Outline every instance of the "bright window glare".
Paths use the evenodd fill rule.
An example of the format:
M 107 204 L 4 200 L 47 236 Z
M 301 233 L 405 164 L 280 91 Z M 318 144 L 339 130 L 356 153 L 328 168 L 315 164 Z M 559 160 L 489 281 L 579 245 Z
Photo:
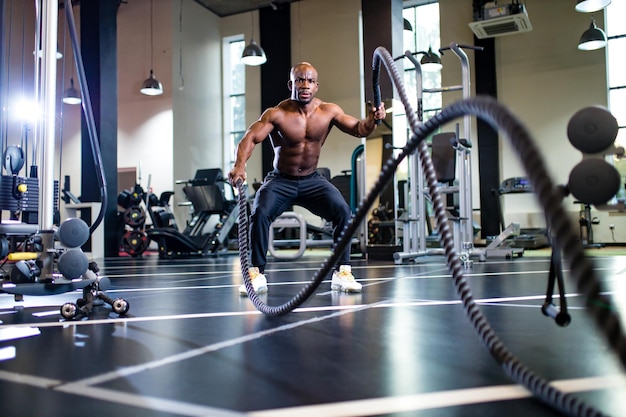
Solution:
M 611 39 L 607 50 L 608 56 L 608 71 L 609 79 L 608 77 L 609 87 L 626 86 L 626 71 L 623 70 L 626 66 L 626 58 L 625 54 L 626 50 L 626 38 L 620 38 L 616 39 Z
M 606 33 L 608 37 L 624 34 L 624 30 L 623 17 L 626 16 L 626 2 L 622 0 L 614 0 L 606 9 Z
M 36 102 L 35 101 L 22 98 L 17 101 L 11 108 L 11 112 L 17 119 L 22 121 L 25 123 L 33 124 L 38 121 L 41 117 L 41 112 Z
M 626 1 L 613 1 L 606 9 L 606 24 L 607 34 L 609 38 L 607 48 L 607 65 L 609 96 L 609 108 L 618 121 L 621 130 L 626 129 L 626 72 L 623 70 L 626 64 L 626 29 L 622 23 L 623 17 L 626 13 Z M 620 142 L 620 145 L 625 146 L 626 144 Z
M 224 124 L 225 128 L 224 149 L 225 170 L 229 170 L 235 160 L 236 154 L 236 148 L 244 133 L 246 128 L 245 120 L 246 115 L 245 110 L 246 106 L 245 89 L 245 75 L 246 71 L 245 66 L 240 60 L 245 44 L 243 35 L 223 39 L 224 63 L 224 75 L 223 80 L 224 102 Z
M 611 111 L 612 115 L 616 118 L 620 127 L 624 130 L 623 126 L 626 126 L 626 89 L 622 88 L 622 89 L 611 90 L 609 93 L 609 98 Z M 626 147 L 626 143 L 621 143 L 621 145 Z
M 403 17 L 411 23 L 413 31 L 403 30 L 404 39 L 403 50 L 408 50 L 412 52 L 427 51 L 431 48 L 435 53 L 439 54 L 440 42 L 440 27 L 439 4 L 437 1 L 432 3 L 406 8 L 403 11 Z M 406 60 L 404 61 L 405 77 L 405 85 L 407 89 L 408 96 L 412 106 L 417 109 L 416 85 L 415 72 L 411 64 Z M 424 120 L 428 119 L 434 113 L 431 111 L 441 109 L 442 105 L 442 93 L 425 93 L 423 96 Z M 441 71 L 426 71 L 422 67 L 422 88 L 429 89 L 441 87 Z M 419 62 L 422 58 L 422 55 L 415 56 Z
M 606 23 L 605 28 L 608 39 L 606 50 L 607 64 L 608 99 L 609 109 L 618 122 L 619 129 L 615 144 L 626 148 L 626 72 L 623 70 L 626 64 L 626 28 L 623 23 L 623 16 L 626 15 L 626 1 L 619 1 L 614 1 L 605 9 Z M 624 183 L 626 178 L 626 160 L 623 158 L 614 158 L 614 165 L 618 170 Z M 617 196 L 621 200 L 626 198 L 625 190 L 623 186 Z

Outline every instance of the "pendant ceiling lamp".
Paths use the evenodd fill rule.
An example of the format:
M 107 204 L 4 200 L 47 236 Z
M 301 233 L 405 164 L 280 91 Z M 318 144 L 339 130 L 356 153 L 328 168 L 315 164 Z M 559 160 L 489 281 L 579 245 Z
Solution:
M 74 86 L 74 82 L 73 78 L 71 78 L 70 83 L 70 87 L 66 90 L 65 91 L 62 99 L 63 103 L 69 104 L 72 105 L 81 104 L 82 101 L 77 89 Z
M 583 50 L 596 50 L 605 47 L 607 43 L 607 39 L 606 35 L 603 30 L 597 27 L 594 18 L 591 19 L 590 27 L 583 33 L 581 37 L 578 45 L 578 49 Z
M 150 36 L 151 58 L 151 65 L 150 74 L 148 78 L 143 82 L 140 92 L 145 95 L 154 96 L 163 94 L 163 87 L 161 83 L 155 78 L 153 70 L 153 50 L 154 52 L 153 43 L 153 0 L 150 0 Z
M 601 10 L 608 6 L 611 2 L 611 0 L 577 0 L 577 3 L 575 7 L 576 11 L 585 13 L 589 13 Z
M 403 29 L 407 31 L 413 31 L 413 28 L 409 20 L 405 18 L 403 20 Z
M 421 65 L 425 71 L 436 71 L 441 69 L 442 65 L 440 56 L 433 52 L 430 46 L 426 53 L 423 53 L 423 56 L 420 62 Z
M 252 31 L 250 43 L 244 48 L 242 55 L 241 60 L 245 65 L 256 66 L 264 64 L 267 60 L 265 53 L 262 47 L 254 41 L 254 15 L 251 11 Z

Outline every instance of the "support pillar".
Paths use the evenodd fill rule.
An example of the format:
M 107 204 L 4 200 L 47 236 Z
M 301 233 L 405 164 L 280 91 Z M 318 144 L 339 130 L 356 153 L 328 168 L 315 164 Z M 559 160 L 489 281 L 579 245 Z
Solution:
M 119 239 L 117 228 L 117 104 L 117 28 L 116 15 L 119 4 L 119 0 L 81 1 L 80 10 L 81 52 L 93 109 L 107 187 L 108 204 L 105 208 L 104 222 L 99 226 L 104 228 L 104 255 L 108 257 L 119 256 Z M 99 202 L 101 198 L 86 120 L 83 114 L 81 125 L 82 153 L 81 198 L 83 202 Z

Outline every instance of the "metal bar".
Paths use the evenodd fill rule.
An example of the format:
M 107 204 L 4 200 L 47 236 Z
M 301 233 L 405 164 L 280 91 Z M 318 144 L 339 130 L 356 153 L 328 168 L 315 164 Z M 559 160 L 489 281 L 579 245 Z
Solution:
M 107 207 L 106 181 L 100 149 L 100 142 L 98 136 L 90 95 L 88 87 L 81 53 L 79 48 L 73 12 L 72 0 L 65 0 L 66 17 L 73 51 L 76 63 L 77 71 L 82 98 L 82 106 L 89 134 L 94 164 L 99 171 L 97 176 L 99 183 L 101 198 L 101 209 L 96 219 L 92 221 L 90 228 L 90 234 L 94 231 L 103 220 L 105 211 Z
M 405 224 L 403 248 L 404 252 L 415 253 L 425 250 L 426 246 L 426 242 L 425 223 L 426 219 L 425 206 L 425 197 L 422 189 L 424 182 L 424 175 L 421 162 L 416 152 L 408 156 L 409 181 L 410 205 L 410 218 L 419 220 L 409 222 Z M 417 118 L 419 124 L 423 123 L 423 77 L 420 63 L 411 52 L 407 50 L 404 54 L 414 66 L 416 73 Z
M 42 36 L 41 97 L 44 116 L 42 127 L 38 132 L 38 141 L 42 148 L 40 165 L 41 171 L 39 208 L 39 225 L 42 230 L 52 230 L 53 224 L 54 202 L 54 163 L 56 120 L 56 80 L 57 76 L 56 63 L 58 16 L 58 1 L 47 1 L 43 3 L 42 14 Z

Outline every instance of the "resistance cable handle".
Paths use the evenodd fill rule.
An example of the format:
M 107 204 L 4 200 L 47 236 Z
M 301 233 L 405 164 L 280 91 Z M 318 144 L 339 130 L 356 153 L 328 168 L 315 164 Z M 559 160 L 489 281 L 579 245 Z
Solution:
M 75 22 L 73 12 L 72 0 L 65 0 L 66 19 L 68 26 L 72 48 L 78 72 L 79 86 L 82 96 L 82 107 L 88 129 L 93 159 L 97 172 L 96 176 L 99 184 L 101 201 L 101 207 L 97 217 L 92 223 L 89 229 L 90 235 L 97 228 L 104 218 L 108 203 L 106 179 L 100 149 L 100 143 L 96 127 L 90 95 L 88 87 L 81 53 L 79 48 Z
M 380 80 L 380 65 L 377 65 L 375 56 L 373 62 L 373 80 L 372 78 L 373 83 L 374 105 L 377 109 L 381 103 Z M 380 120 L 375 120 L 375 125 L 380 125 L 382 121 Z
M 571 323 L 571 317 L 567 311 L 567 301 L 565 296 L 564 281 L 561 256 L 560 251 L 555 242 L 551 242 L 552 249 L 550 267 L 545 301 L 541 308 L 541 310 L 544 315 L 553 319 L 558 326 L 565 327 Z M 557 286 L 559 291 L 560 308 L 557 309 L 553 302 L 554 287 Z

